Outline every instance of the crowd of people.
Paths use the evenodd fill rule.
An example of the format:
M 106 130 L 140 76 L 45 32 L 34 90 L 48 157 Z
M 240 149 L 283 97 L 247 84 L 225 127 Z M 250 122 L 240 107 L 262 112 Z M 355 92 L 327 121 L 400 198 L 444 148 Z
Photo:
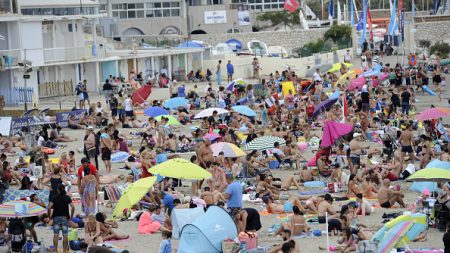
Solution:
M 257 84 L 235 85 L 231 89 L 221 81 L 221 60 L 217 66 L 215 87 L 211 81 L 201 91 L 197 82 L 188 89 L 184 83 L 168 80 L 161 87 L 169 87 L 167 98 L 181 97 L 189 100 L 188 104 L 170 110 L 170 115 L 180 122 L 181 126 L 170 125 L 169 114 L 158 118 L 139 116 L 142 104 L 133 104 L 131 92 L 125 86 L 113 92 L 113 84 L 122 82 L 114 76 L 106 81 L 103 89 L 105 100 L 90 104 L 85 81 L 76 88 L 80 109 L 88 108 L 81 118 L 69 117 L 69 132 L 55 124 L 43 126 L 39 133 L 36 147 L 27 147 L 24 138 L 27 128 L 13 137 L 0 136 L 2 170 L 0 190 L 3 194 L 7 189 L 17 187 L 22 190 L 36 190 L 49 189 L 48 204 L 35 195 L 28 196 L 30 201 L 47 208 L 48 213 L 24 223 L 34 242 L 39 243 L 34 225 L 41 222 L 54 228 L 54 249 L 58 248 L 59 232 L 62 231 L 64 253 L 69 249 L 69 228 L 84 228 L 83 249 L 108 241 L 129 238 L 116 232 L 118 224 L 108 219 L 97 207 L 101 199 L 98 194 L 105 185 L 116 185 L 118 190 L 123 192 L 132 182 L 152 175 L 148 170 L 155 165 L 176 157 L 184 157 L 211 173 L 211 178 L 191 182 L 189 193 L 178 187 L 189 182 L 173 178 L 163 178 L 141 200 L 146 203 L 133 206 L 126 216 L 139 214 L 138 232 L 144 234 L 162 232 L 161 252 L 172 252 L 170 210 L 181 208 L 220 206 L 228 211 L 236 223 L 239 232 L 256 232 L 261 229 L 260 210 L 243 205 L 243 193 L 249 194 L 252 201 L 260 199 L 266 213 L 292 213 L 288 221 L 280 225 L 274 233 L 282 236 L 285 242 L 274 247 L 271 252 L 298 252 L 299 245 L 291 238 L 312 231 L 303 214 L 315 214 L 319 224 L 328 222 L 330 234 L 342 234 L 342 252 L 356 252 L 357 241 L 369 241 L 371 236 L 362 229 L 366 226 L 358 222 L 358 215 L 370 215 L 374 210 L 368 200 L 375 200 L 382 209 L 397 206 L 407 208 L 404 193 L 396 182 L 405 179 L 416 171 L 422 169 L 433 159 L 450 162 L 448 127 L 442 118 L 419 122 L 412 112 L 417 113 L 416 98 L 419 91 L 432 80 L 440 100 L 445 94 L 445 69 L 441 67 L 438 59 L 433 65 L 410 61 L 407 66 L 384 64 L 381 71 L 389 74 L 388 82 L 383 84 L 375 76 L 368 78 L 362 88 L 349 91 L 350 79 L 340 80 L 335 72 L 322 73 L 317 68 L 311 80 L 300 78 L 291 68 L 260 78 L 260 63 L 256 57 L 251 64 Z M 312 139 L 320 140 L 325 121 L 342 122 L 354 126 L 350 133 L 340 137 L 335 145 L 326 147 L 317 144 L 316 165 L 309 166 L 302 143 L 313 143 Z M 241 147 L 262 136 L 280 137 L 284 143 L 274 142 L 272 147 L 262 150 L 249 150 L 243 157 L 227 157 L 223 151 L 214 156 L 211 145 L 218 142 L 227 142 Z M 332 182 L 342 193 L 318 195 L 298 195 L 293 193 L 312 181 Z M 111 160 L 115 152 L 125 152 L 129 155 L 123 167 L 130 174 L 115 176 Z M 375 51 L 367 50 L 362 56 L 364 71 L 382 62 L 382 55 Z M 340 94 L 336 104 L 314 113 L 320 103 L 329 99 L 330 91 L 336 91 Z M 209 108 L 226 109 L 227 113 L 212 112 L 209 116 L 197 120 L 193 117 L 198 111 Z M 256 116 L 246 116 L 233 109 L 233 105 L 246 105 L 256 112 Z M 78 129 L 85 131 L 82 148 L 71 145 L 78 140 L 71 133 Z M 277 178 L 270 164 L 277 161 L 276 167 L 291 171 L 284 178 Z M 55 163 L 43 148 L 55 148 L 63 150 Z M 355 200 L 339 209 L 335 210 L 336 197 Z M 226 66 L 228 82 L 233 81 L 234 67 L 229 60 Z M 163 107 L 165 99 L 148 101 L 146 106 Z M 295 88 L 283 93 L 283 81 L 291 81 Z M 80 199 L 81 208 L 76 215 L 73 199 Z M 343 63 L 339 71 L 341 76 L 351 70 Z M 438 185 L 444 193 L 450 193 L 446 184 Z M 29 160 L 19 153 L 29 150 Z M 192 72 L 187 78 L 194 81 L 197 75 Z M 213 133 L 217 134 L 212 139 L 203 136 Z M 155 86 L 154 80 L 150 79 L 146 85 Z M 142 76 L 136 75 L 133 79 L 142 81 Z M 418 134 L 419 123 L 423 130 Z M 0 224 L 6 226 L 3 219 Z

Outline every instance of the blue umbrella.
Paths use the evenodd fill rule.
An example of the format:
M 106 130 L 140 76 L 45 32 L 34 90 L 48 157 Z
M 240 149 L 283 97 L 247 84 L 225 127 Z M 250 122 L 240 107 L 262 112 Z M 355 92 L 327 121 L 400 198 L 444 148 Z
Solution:
M 329 108 L 339 100 L 337 99 L 327 99 L 318 104 L 313 114 L 314 117 L 318 116 L 318 115 L 324 111 Z
M 232 109 L 238 113 L 249 117 L 254 117 L 256 116 L 256 112 L 247 106 L 239 105 L 235 106 L 233 106 Z
M 338 99 L 340 95 L 340 93 L 338 89 L 337 91 L 336 91 L 332 94 L 329 96 L 330 101 L 331 100 Z
M 151 117 L 155 117 L 163 115 L 169 115 L 170 113 L 166 110 L 160 107 L 149 107 L 144 110 L 144 115 Z
M 187 41 L 185 42 L 184 42 L 178 45 L 177 48 L 202 48 L 204 47 L 200 44 L 196 42 L 191 41 Z
M 166 108 L 172 109 L 174 108 L 181 107 L 185 107 L 189 102 L 190 101 L 185 98 L 181 97 L 174 97 L 176 98 L 172 98 L 165 101 L 163 105 Z

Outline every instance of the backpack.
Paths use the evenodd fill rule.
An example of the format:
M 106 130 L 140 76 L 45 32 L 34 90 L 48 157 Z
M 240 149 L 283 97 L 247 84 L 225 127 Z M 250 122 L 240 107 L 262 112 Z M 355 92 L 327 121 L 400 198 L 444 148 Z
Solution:
M 12 250 L 22 250 L 22 248 L 25 244 L 26 242 L 25 231 L 25 227 L 23 223 L 20 219 L 15 218 L 10 220 L 10 223 L 8 227 L 8 231 L 10 235 L 11 241 L 11 246 Z
M 76 96 L 77 94 L 78 96 L 81 92 L 81 88 L 80 85 L 77 85 L 75 89 Z

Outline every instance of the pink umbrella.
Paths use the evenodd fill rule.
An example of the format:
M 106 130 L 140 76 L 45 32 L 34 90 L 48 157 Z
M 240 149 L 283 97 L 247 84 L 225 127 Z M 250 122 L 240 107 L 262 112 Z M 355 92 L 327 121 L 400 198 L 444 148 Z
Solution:
M 308 167 L 315 166 L 316 166 L 317 157 L 315 156 L 309 160 L 307 164 Z
M 361 76 L 357 78 L 350 81 L 350 84 L 348 88 L 349 91 L 352 91 L 357 87 L 360 91 L 365 84 L 366 84 L 366 80 L 364 76 Z
M 208 133 L 210 134 L 206 134 L 204 137 L 204 139 L 208 139 L 212 141 L 217 139 L 222 137 L 221 136 L 221 135 L 214 133 Z
M 431 108 L 424 111 L 420 113 L 417 117 L 417 119 L 421 121 L 435 119 L 445 117 L 449 115 L 450 115 L 450 109 L 445 108 L 441 108 L 437 107 L 438 108 Z
M 351 132 L 353 128 L 353 125 L 349 124 L 345 124 L 333 121 L 326 121 L 321 142 L 321 147 L 328 147 L 333 145 L 336 139 Z

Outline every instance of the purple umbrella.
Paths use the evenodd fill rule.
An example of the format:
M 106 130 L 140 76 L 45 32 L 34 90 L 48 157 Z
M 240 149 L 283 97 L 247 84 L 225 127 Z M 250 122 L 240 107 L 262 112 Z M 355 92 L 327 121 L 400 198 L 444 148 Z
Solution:
M 328 99 L 323 101 L 317 105 L 313 114 L 313 117 L 315 117 L 319 115 L 319 114 L 323 112 L 327 109 L 329 108 L 339 100 L 337 99 Z

